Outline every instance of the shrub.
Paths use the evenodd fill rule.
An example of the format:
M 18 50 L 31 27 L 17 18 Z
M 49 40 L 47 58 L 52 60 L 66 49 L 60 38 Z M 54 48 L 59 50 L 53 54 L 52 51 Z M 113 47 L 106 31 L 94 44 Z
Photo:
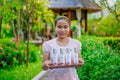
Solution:
M 120 51 L 120 39 L 106 39 L 103 41 L 104 45 L 106 45 L 107 47 L 111 47 L 114 51 L 114 49 L 118 50 L 119 53 Z
M 119 64 L 120 60 L 120 55 L 116 49 L 113 49 L 110 47 L 105 46 L 103 42 L 104 40 L 104 38 L 96 37 L 98 38 L 94 37 L 87 36 L 83 36 L 80 38 L 79 39 L 82 43 L 82 54 L 85 61 L 85 63 L 82 67 L 77 69 L 78 75 L 79 76 L 81 80 L 118 80 L 120 76 L 120 62 Z
M 8 39 L 6 39 L 2 40 L 4 39 L 0 40 L 0 46 L 1 44 L 0 48 L 1 47 L 0 53 L 1 51 L 0 56 L 0 67 L 5 67 L 13 65 L 18 65 L 24 63 L 25 63 L 26 59 L 26 44 L 22 42 L 18 43 L 13 42 Z M 33 62 L 37 60 L 37 54 L 39 50 L 38 51 L 38 47 L 37 49 L 36 46 L 30 44 L 30 48 L 29 51 L 30 49 L 29 56 L 29 62 Z
M 88 26 L 89 30 L 88 28 L 88 33 L 92 35 L 103 36 L 120 36 L 120 23 L 116 21 L 112 15 L 111 15 L 104 17 L 100 19 L 89 19 L 88 23 L 89 27 Z

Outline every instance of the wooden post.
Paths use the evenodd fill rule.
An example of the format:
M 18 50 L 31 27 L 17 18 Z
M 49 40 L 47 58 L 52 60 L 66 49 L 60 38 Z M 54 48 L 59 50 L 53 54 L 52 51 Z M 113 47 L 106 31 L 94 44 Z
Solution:
M 68 10 L 68 18 L 70 22 L 70 30 L 68 36 L 71 37 L 72 37 L 72 33 L 71 26 L 71 12 L 72 11 Z
M 47 40 L 48 36 L 47 38 L 48 30 L 48 25 L 46 21 L 45 24 L 46 28 L 45 26 L 45 32 L 46 34 L 45 35 Z
M 84 17 L 85 19 L 85 32 L 89 31 L 88 30 L 87 18 L 87 10 L 84 11 L 85 15 Z
M 62 15 L 62 9 L 60 9 L 60 15 Z
M 83 27 L 83 22 L 82 24 L 83 20 L 85 20 L 85 11 L 83 10 L 81 10 L 81 15 L 80 24 L 82 29 Z

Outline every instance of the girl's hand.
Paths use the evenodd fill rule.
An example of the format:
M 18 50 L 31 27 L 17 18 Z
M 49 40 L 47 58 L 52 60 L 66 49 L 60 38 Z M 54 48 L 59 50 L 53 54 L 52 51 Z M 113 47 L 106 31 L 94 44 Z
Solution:
M 46 70 L 49 68 L 50 60 L 45 60 L 42 65 L 43 69 Z
M 44 60 L 44 64 L 48 69 L 50 62 L 50 60 L 46 60 L 45 62 Z
M 81 64 L 81 67 L 84 63 L 84 60 L 81 58 L 78 59 L 79 64 Z

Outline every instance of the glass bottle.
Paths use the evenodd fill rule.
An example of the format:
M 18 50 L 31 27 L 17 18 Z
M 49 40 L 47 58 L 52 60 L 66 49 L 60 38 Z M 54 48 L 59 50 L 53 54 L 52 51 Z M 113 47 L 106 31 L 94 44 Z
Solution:
M 74 48 L 74 54 L 73 58 L 74 60 L 74 64 L 78 64 L 78 53 L 77 48 Z
M 53 49 L 52 55 L 52 59 L 51 60 L 56 67 L 58 63 L 58 59 L 57 50 L 55 49 Z
M 69 65 L 71 64 L 71 56 L 70 49 L 68 47 L 66 50 L 66 54 L 65 61 L 66 59 L 66 64 Z
M 65 64 L 65 55 L 62 48 L 60 48 L 60 57 L 59 55 L 60 64 L 63 65 Z

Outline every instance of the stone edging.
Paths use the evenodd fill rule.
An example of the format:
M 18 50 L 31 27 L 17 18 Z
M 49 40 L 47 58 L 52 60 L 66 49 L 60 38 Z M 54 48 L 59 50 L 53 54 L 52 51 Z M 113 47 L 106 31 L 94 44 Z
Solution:
M 34 78 L 31 79 L 33 80 L 38 80 L 48 71 L 41 71 L 41 72 L 37 74 Z

